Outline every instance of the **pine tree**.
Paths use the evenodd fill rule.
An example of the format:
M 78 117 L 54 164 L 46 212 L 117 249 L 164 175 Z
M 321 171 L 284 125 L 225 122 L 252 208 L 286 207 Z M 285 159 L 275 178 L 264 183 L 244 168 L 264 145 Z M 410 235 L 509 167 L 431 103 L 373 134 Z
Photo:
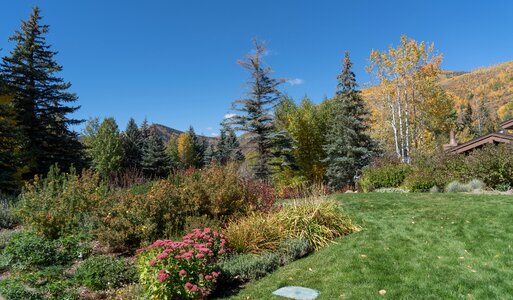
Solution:
M 175 169 L 179 168 L 180 164 L 180 160 L 179 155 L 177 141 L 172 137 L 171 137 L 168 142 L 166 146 L 166 153 L 169 159 L 171 168 Z
M 90 147 L 89 151 L 94 167 L 102 176 L 106 177 L 115 172 L 119 171 L 122 165 L 123 159 L 123 150 L 121 138 L 119 132 L 118 126 L 113 118 L 105 118 L 97 130 L 97 132 L 92 134 L 90 142 Z M 95 128 L 94 124 L 91 128 Z
M 123 148 L 124 152 L 124 157 L 123 168 L 140 168 L 142 160 L 142 146 L 143 142 L 141 133 L 134 119 L 130 118 L 125 131 L 122 135 Z
M 0 79 L 0 159 L 0 193 L 16 193 L 21 185 L 17 177 L 21 176 L 22 169 L 18 157 L 17 152 L 20 147 L 20 133 L 16 124 L 12 97 L 9 93 L 1 76 Z
M 271 156 L 273 128 L 273 121 L 272 110 L 278 101 L 280 94 L 277 88 L 284 81 L 271 78 L 271 68 L 263 66 L 262 59 L 266 52 L 265 46 L 256 40 L 254 40 L 255 49 L 254 54 L 247 54 L 244 60 L 237 62 L 252 75 L 248 83 L 249 90 L 245 99 L 236 100 L 233 104 L 233 109 L 241 113 L 229 119 L 238 126 L 234 129 L 247 133 L 248 144 L 256 148 L 256 162 L 252 169 L 257 178 L 267 180 L 270 174 L 269 163 Z
M 372 156 L 376 150 L 376 144 L 368 135 L 368 122 L 369 114 L 365 106 L 365 103 L 358 88 L 348 52 L 346 52 L 343 62 L 343 69 L 342 74 L 338 76 L 338 89 L 336 94 L 332 121 L 327 136 L 327 142 L 324 146 L 327 156 L 325 160 L 327 164 L 327 172 L 328 184 L 332 190 L 338 190 L 344 186 L 352 183 L 359 170 L 369 163 Z
M 216 162 L 215 156 L 216 152 L 216 151 L 213 144 L 208 144 L 208 146 L 206 148 L 204 155 L 204 165 L 207 166 L 212 164 L 212 162 Z
M 225 165 L 230 161 L 240 161 L 244 159 L 244 157 L 240 149 L 239 142 L 234 130 L 230 127 L 228 123 L 223 121 L 221 124 L 222 128 L 221 127 L 219 139 L 217 146 L 217 150 L 215 153 L 215 160 L 221 164 Z
M 469 101 L 467 100 L 465 104 L 463 105 L 462 110 L 461 127 L 461 131 L 465 130 L 469 133 L 472 138 L 475 137 L 475 131 L 473 125 L 473 112 L 472 107 Z
M 143 151 L 142 166 L 143 171 L 147 176 L 158 177 L 164 177 L 169 174 L 170 166 L 170 160 L 168 156 L 162 139 L 155 128 L 153 126 L 150 130 L 146 146 Z
M 199 139 L 195 132 L 193 127 L 191 125 L 189 129 L 187 132 L 187 134 L 190 140 L 190 142 L 192 146 L 194 158 L 193 159 L 193 166 L 197 168 L 201 168 L 203 166 L 204 158 L 205 146 L 203 142 Z
M 39 8 L 35 6 L 28 21 L 22 21 L 21 29 L 9 39 L 16 42 L 16 46 L 9 56 L 3 58 L 1 66 L 1 72 L 4 79 L 12 93 L 17 125 L 22 133 L 23 146 L 20 151 L 20 159 L 30 170 L 27 177 L 37 173 L 46 173 L 52 164 L 57 163 L 63 168 L 68 168 L 73 164 L 80 166 L 82 162 L 82 149 L 76 133 L 70 130 L 68 126 L 78 124 L 82 121 L 67 117 L 79 108 L 68 105 L 77 100 L 77 95 L 67 92 L 71 85 L 56 75 L 63 69 L 54 59 L 56 52 L 50 50 L 50 45 L 46 44 L 45 36 L 48 32 L 48 26 L 40 24 L 41 17 Z

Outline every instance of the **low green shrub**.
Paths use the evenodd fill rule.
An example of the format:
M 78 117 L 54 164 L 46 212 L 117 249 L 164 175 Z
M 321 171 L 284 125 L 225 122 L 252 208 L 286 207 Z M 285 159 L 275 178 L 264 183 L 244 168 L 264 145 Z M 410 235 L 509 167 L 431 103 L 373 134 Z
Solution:
M 5 230 L 0 230 L 0 251 L 2 251 L 4 249 L 8 242 L 14 234 L 20 232 L 20 230 L 11 230 L 3 229 Z
M 469 192 L 472 190 L 470 186 L 470 185 L 462 183 L 458 181 L 452 181 L 446 186 L 445 191 L 445 192 L 454 193 L 465 192 Z
M 9 300 L 39 300 L 44 299 L 42 293 L 36 291 L 32 289 L 27 288 L 21 281 L 15 278 L 5 278 L 0 281 L 0 294 L 4 297 Z
M 138 266 L 140 282 L 144 289 L 145 299 L 202 299 L 209 295 L 215 287 L 219 274 L 214 268 L 217 261 L 226 251 L 224 237 L 216 232 L 207 228 L 203 230 L 197 229 L 184 237 L 179 243 L 168 240 L 159 240 L 144 249 L 140 249 L 138 259 Z
M 123 259 L 107 256 L 94 256 L 87 259 L 80 264 L 75 273 L 75 278 L 78 283 L 93 290 L 103 290 L 120 287 L 125 284 L 131 283 L 137 280 L 137 273 L 134 266 L 129 264 Z
M 280 255 L 277 253 L 265 252 L 260 255 L 251 254 L 249 253 L 237 254 L 230 256 L 230 257 L 219 262 L 216 268 L 220 270 L 223 282 L 240 281 L 245 282 L 254 280 L 263 277 L 277 269 L 280 265 Z
M 495 185 L 495 190 L 505 192 L 509 190 L 510 190 L 511 186 L 509 183 L 499 183 Z
M 411 167 L 407 164 L 395 163 L 382 163 L 378 165 L 374 165 L 364 168 L 359 184 L 360 188 L 365 192 L 374 191 L 372 190 L 383 188 L 395 188 L 401 186 L 405 179 L 411 171 Z
M 406 178 L 404 185 L 408 188 L 409 191 L 414 192 L 427 192 L 435 186 L 445 186 L 444 179 L 433 173 L 422 172 L 418 172 L 412 173 Z
M 278 251 L 279 256 L 281 265 L 285 265 L 305 256 L 312 252 L 313 250 L 308 241 L 303 239 L 294 239 L 290 240 L 286 240 L 282 242 Z
M 32 267 L 41 267 L 54 265 L 60 263 L 56 249 L 51 242 L 33 233 L 27 232 L 21 232 L 13 235 L 4 249 L 3 255 L 5 256 L 8 261 L 10 266 L 16 269 L 26 269 Z
M 56 240 L 50 240 L 31 232 L 19 232 L 12 235 L 5 247 L 3 251 L 3 255 L 11 268 L 18 269 L 25 269 L 34 268 L 57 265 L 65 265 L 70 263 L 74 260 L 87 255 L 90 251 L 89 245 L 81 243 L 80 239 L 75 237 L 67 237 Z
M 238 254 L 234 254 L 219 262 L 217 266 L 222 275 L 222 280 L 225 282 L 240 281 L 245 282 L 255 280 L 264 276 L 265 276 L 275 270 L 281 265 L 285 265 L 291 262 L 307 255 L 312 251 L 312 249 L 306 240 L 297 239 L 295 240 L 287 240 L 281 243 L 279 248 L 274 252 L 264 252 L 259 255 L 247 253 Z
M 44 299 L 78 300 L 79 297 L 76 285 L 73 281 L 65 272 L 67 267 L 59 266 L 50 266 L 34 272 L 23 272 L 15 275 L 15 278 L 21 281 L 26 287 L 30 287 L 30 289 L 44 295 Z
M 374 190 L 374 192 L 381 193 L 408 193 L 408 191 L 404 189 L 400 188 L 381 188 Z

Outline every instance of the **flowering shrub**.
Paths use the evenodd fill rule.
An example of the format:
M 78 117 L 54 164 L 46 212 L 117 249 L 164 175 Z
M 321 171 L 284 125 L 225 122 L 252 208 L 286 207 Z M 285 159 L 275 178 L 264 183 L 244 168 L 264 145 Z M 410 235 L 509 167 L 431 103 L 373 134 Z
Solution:
M 182 241 L 177 242 L 169 240 L 159 240 L 147 247 L 139 250 L 139 260 L 140 282 L 143 286 L 147 299 L 204 299 L 214 289 L 219 273 L 214 270 L 215 262 L 219 256 L 226 252 L 226 242 L 221 234 L 207 228 L 203 230 L 196 229 L 183 237 Z

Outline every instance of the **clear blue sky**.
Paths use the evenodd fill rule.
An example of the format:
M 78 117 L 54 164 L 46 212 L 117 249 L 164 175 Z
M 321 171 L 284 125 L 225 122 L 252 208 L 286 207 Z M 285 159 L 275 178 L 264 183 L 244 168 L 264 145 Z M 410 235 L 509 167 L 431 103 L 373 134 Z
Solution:
M 443 68 L 454 70 L 468 70 L 513 59 L 513 1 L 326 1 L 274 0 L 246 1 L 241 0 L 169 1 L 164 0 L 118 1 L 11 0 L 2 2 L 0 12 L 0 55 L 5 55 L 13 46 L 7 39 L 29 15 L 32 6 L 37 5 L 42 9 L 43 21 L 51 26 L 48 40 L 59 53 L 56 60 L 64 66 L 63 78 L 73 83 L 72 89 L 80 98 L 78 102 L 82 107 L 76 116 L 80 118 L 114 116 L 122 129 L 131 115 L 139 124 L 146 116 L 150 122 L 163 124 L 182 130 L 193 124 L 198 133 L 210 135 L 216 132 L 219 123 L 229 110 L 232 101 L 244 95 L 243 85 L 247 75 L 235 62 L 251 49 L 251 39 L 255 36 L 267 41 L 270 51 L 265 61 L 275 70 L 275 76 L 296 79 L 303 84 L 285 84 L 282 89 L 298 101 L 306 94 L 316 102 L 333 95 L 343 51 L 350 50 L 355 66 L 355 71 L 360 84 L 370 80 L 364 69 L 371 49 L 384 49 L 397 43 L 401 34 L 420 40 L 434 42 L 438 51 L 444 54 Z

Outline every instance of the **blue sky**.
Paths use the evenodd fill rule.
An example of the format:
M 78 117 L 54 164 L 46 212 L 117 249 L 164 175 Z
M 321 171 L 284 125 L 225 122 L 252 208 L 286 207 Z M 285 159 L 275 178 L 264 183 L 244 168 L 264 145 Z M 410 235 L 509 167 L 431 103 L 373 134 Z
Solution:
M 252 36 L 267 40 L 270 52 L 265 61 L 275 70 L 274 76 L 295 79 L 297 84 L 285 84 L 282 89 L 297 101 L 307 94 L 315 103 L 333 95 L 344 51 L 349 50 L 354 61 L 357 78 L 362 85 L 370 79 L 365 69 L 371 49 L 385 49 L 398 43 L 401 33 L 420 41 L 434 42 L 437 50 L 444 54 L 443 68 L 454 70 L 469 70 L 513 59 L 513 1 L 291 1 L 287 0 L 233 1 L 170 1 L 162 0 L 128 1 L 101 1 L 13 0 L 2 2 L 0 12 L 0 55 L 5 55 L 14 45 L 6 40 L 29 14 L 32 6 L 37 5 L 41 8 L 44 23 L 51 25 L 48 40 L 59 53 L 56 60 L 65 67 L 62 76 L 73 83 L 72 90 L 80 96 L 78 103 L 82 107 L 75 116 L 81 118 L 114 116 L 123 130 L 129 117 L 134 117 L 139 124 L 146 116 L 149 121 L 184 130 L 193 125 L 198 133 L 209 135 L 215 134 L 224 115 L 228 113 L 232 101 L 244 95 L 243 85 L 247 76 L 236 61 L 250 51 Z

